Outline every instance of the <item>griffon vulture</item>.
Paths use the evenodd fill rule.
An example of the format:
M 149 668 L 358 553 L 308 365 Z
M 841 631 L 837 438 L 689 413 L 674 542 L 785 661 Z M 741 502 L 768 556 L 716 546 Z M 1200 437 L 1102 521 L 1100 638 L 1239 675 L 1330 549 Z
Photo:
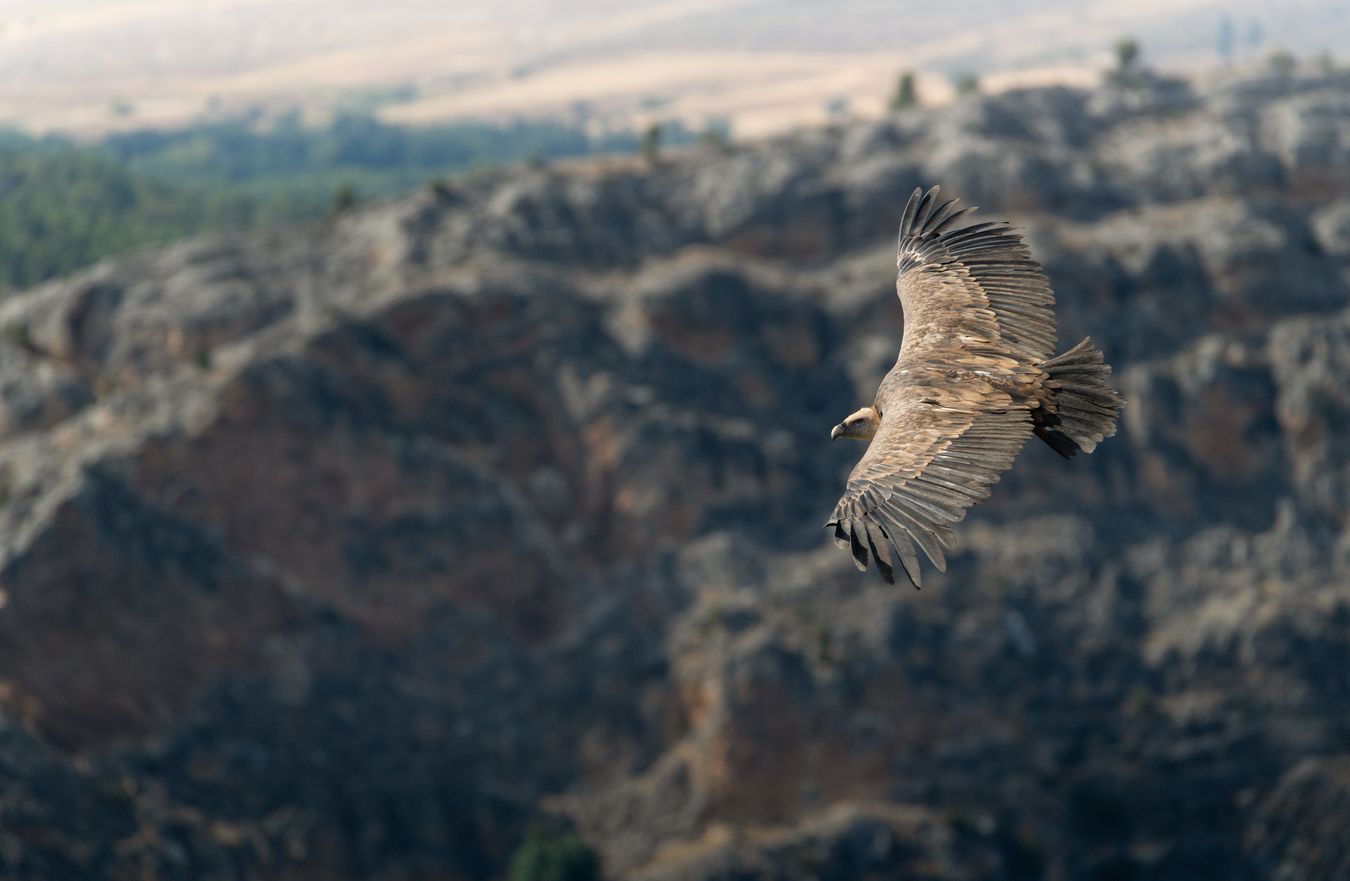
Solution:
M 963 223 L 974 208 L 958 208 L 956 200 L 939 201 L 937 186 L 924 193 L 916 189 L 906 206 L 899 233 L 897 290 L 905 319 L 898 361 L 881 382 L 872 404 L 851 414 L 831 431 L 832 437 L 870 441 L 827 525 L 861 571 L 873 558 L 882 577 L 893 584 L 896 558 L 916 589 L 922 584 L 916 544 L 940 571 L 945 571 L 944 551 L 954 548 L 953 524 L 963 519 L 967 508 L 985 499 L 1033 433 L 1067 459 L 1114 434 L 1122 399 L 1108 384 L 1110 368 L 1090 338 L 1052 358 L 1056 337 L 1053 293 L 1042 269 L 1018 234 L 1004 222 Z

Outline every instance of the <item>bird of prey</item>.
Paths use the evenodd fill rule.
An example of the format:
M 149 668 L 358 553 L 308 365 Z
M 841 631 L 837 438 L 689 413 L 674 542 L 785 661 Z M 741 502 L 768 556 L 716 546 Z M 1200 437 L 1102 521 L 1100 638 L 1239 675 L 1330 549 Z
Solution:
M 946 568 L 944 551 L 954 548 L 953 524 L 963 519 L 967 508 L 985 499 L 1033 433 L 1067 459 L 1114 434 L 1122 398 L 1108 383 L 1110 368 L 1090 338 L 1053 358 L 1056 335 L 1053 294 L 1044 272 L 1018 234 L 1005 222 L 964 223 L 974 208 L 959 208 L 956 200 L 940 201 L 936 186 L 925 193 L 916 189 L 905 207 L 899 235 L 896 285 L 904 316 L 903 337 L 897 362 L 881 382 L 872 404 L 853 413 L 833 429 L 830 436 L 871 442 L 849 477 L 845 491 L 826 526 L 862 571 L 872 557 L 883 579 L 893 584 L 896 559 L 916 589 L 922 585 L 916 544 L 941 572 Z

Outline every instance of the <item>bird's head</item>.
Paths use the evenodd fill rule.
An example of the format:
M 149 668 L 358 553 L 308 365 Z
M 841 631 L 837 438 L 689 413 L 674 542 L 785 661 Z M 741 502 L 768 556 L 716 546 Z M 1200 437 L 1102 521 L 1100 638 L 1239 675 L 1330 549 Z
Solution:
M 880 421 L 880 415 L 874 406 L 861 408 L 847 417 L 838 425 L 834 427 L 831 433 L 832 440 L 843 438 L 865 441 L 870 441 L 875 435 L 878 429 Z

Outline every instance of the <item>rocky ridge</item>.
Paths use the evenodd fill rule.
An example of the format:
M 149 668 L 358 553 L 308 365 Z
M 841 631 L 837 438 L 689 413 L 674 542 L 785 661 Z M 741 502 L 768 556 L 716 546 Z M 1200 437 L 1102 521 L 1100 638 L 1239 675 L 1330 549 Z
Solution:
M 103 265 L 0 304 L 0 778 L 0 870 L 14 878 L 500 878 L 530 828 L 573 828 L 600 856 L 606 877 L 662 881 L 835 878 L 1041 879 L 1341 878 L 1350 858 L 1325 830 L 1350 793 L 1350 448 L 1350 73 L 1325 71 L 1114 88 L 1018 92 L 745 146 L 668 156 L 655 168 L 619 161 L 481 175 L 310 227 L 191 243 Z M 1063 345 L 1092 333 L 1115 365 L 1129 405 L 1120 436 L 1070 465 L 1035 445 L 962 526 L 950 571 L 918 595 L 859 577 L 820 528 L 859 449 L 828 443 L 828 428 L 866 399 L 894 356 L 902 321 L 891 291 L 895 219 L 910 189 L 933 182 L 1022 226 L 1057 288 Z

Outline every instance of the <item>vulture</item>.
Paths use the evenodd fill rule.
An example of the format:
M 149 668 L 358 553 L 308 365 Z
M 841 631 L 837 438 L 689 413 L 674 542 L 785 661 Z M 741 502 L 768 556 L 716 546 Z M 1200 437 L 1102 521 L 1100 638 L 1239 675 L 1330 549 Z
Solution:
M 881 381 L 872 404 L 856 411 L 832 429 L 831 436 L 870 442 L 866 451 L 849 476 L 845 490 L 826 525 L 862 571 L 872 559 L 883 579 L 892 585 L 897 561 L 915 589 L 922 587 L 917 545 L 940 572 L 947 568 L 944 553 L 954 548 L 953 524 L 962 520 L 968 508 L 985 499 L 1033 433 L 1066 459 L 1092 450 L 1114 432 L 1123 399 L 1108 383 L 1110 368 L 1089 337 L 1057 357 L 1053 293 L 1045 274 L 1018 233 L 1005 222 L 969 222 L 973 209 L 939 199 L 939 186 L 926 191 L 915 190 L 903 213 L 898 242 L 896 287 L 905 322 L 897 362 Z

